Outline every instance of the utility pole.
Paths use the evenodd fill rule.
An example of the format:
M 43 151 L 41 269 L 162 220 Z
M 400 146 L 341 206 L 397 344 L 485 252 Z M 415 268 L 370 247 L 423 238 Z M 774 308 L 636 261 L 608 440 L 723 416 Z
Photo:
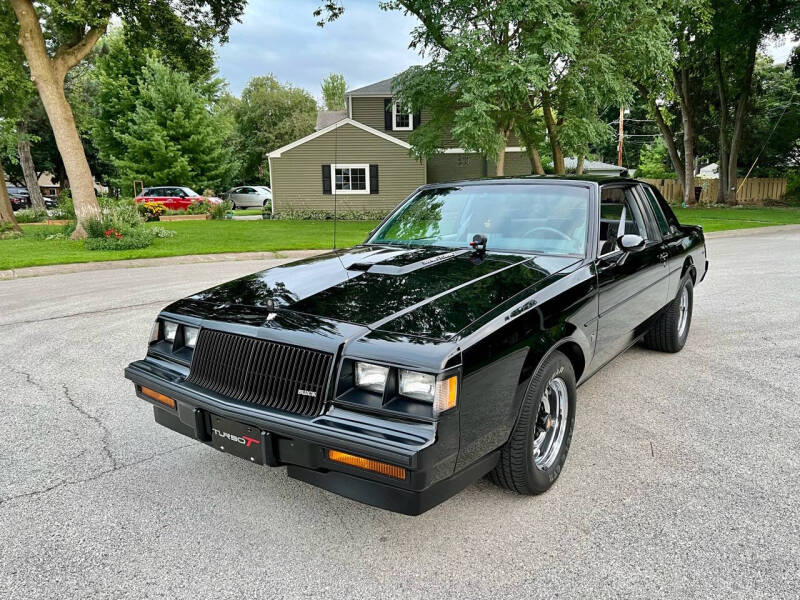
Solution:
M 624 106 L 620 106 L 619 123 L 618 146 L 618 166 L 623 167 L 623 146 L 624 124 Z

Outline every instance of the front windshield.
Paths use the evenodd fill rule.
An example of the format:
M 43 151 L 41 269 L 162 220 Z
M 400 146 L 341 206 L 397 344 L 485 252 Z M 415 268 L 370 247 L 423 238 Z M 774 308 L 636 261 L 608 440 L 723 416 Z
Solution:
M 589 190 L 578 185 L 526 184 L 496 184 L 457 186 L 424 190 L 405 203 L 375 234 L 368 242 L 374 244 L 425 245 L 466 248 L 477 233 L 487 237 L 487 250 L 521 251 L 534 253 L 583 255 L 585 251 L 589 201 Z

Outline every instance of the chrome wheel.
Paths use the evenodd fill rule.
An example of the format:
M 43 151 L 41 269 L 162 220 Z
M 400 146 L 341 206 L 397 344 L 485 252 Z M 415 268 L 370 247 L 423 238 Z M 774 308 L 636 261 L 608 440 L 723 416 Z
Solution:
M 678 336 L 682 338 L 687 328 L 689 311 L 689 295 L 688 288 L 684 285 L 682 288 L 679 303 Z
M 554 377 L 548 384 L 540 401 L 535 425 L 533 443 L 533 456 L 536 467 L 543 470 L 549 468 L 555 461 L 561 449 L 567 427 L 568 405 L 568 391 L 565 381 L 559 377 Z

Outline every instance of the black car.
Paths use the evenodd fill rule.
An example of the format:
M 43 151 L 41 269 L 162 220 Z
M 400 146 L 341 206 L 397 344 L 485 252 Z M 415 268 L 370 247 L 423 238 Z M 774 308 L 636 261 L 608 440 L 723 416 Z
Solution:
M 28 190 L 25 188 L 13 186 L 7 186 L 7 190 L 13 211 L 28 208 L 31 206 L 30 196 Z
M 588 178 L 512 178 L 429 185 L 418 189 L 378 226 L 363 244 L 253 274 L 179 300 L 162 311 L 155 324 L 145 359 L 131 363 L 126 371 L 139 397 L 153 404 L 157 423 L 257 464 L 288 467 L 288 475 L 362 502 L 408 514 L 422 513 L 488 473 L 500 485 L 525 495 L 546 492 L 563 468 L 572 437 L 578 385 L 637 341 L 659 351 L 678 352 L 686 342 L 692 315 L 693 287 L 705 276 L 708 265 L 701 227 L 681 225 L 657 190 L 636 180 Z

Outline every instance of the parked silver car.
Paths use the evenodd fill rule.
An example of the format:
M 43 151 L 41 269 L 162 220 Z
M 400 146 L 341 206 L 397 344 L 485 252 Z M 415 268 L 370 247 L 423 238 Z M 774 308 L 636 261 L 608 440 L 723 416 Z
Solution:
M 241 186 L 233 188 L 228 192 L 227 197 L 233 204 L 234 208 L 261 208 L 271 203 L 272 199 L 272 193 L 270 188 L 265 186 Z

